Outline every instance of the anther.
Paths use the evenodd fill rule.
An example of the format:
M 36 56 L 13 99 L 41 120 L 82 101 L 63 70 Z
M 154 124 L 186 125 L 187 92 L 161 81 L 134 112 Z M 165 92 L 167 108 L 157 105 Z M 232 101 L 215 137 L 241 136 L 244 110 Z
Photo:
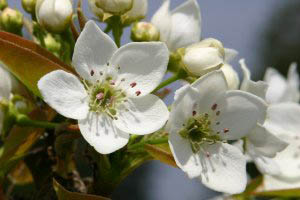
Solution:
M 213 111 L 216 110 L 217 106 L 217 104 L 213 104 L 213 106 L 211 108 Z
M 102 77 L 103 73 L 101 70 L 99 73 Z
M 138 84 L 136 82 L 132 82 L 130 85 L 132 88 L 136 86 Z
M 139 96 L 141 93 L 141 91 L 136 91 L 136 95 Z
M 111 80 L 110 83 L 111 85 L 115 85 L 115 81 L 113 80 Z
M 91 70 L 90 73 L 91 76 L 95 75 L 94 74 L 94 70 Z
M 192 114 L 194 116 L 197 114 L 196 111 L 193 111 Z
M 101 100 L 103 99 L 104 95 L 105 94 L 101 92 L 96 95 L 96 99 Z
M 122 82 L 125 81 L 125 78 L 122 78 L 121 80 Z
M 220 111 L 217 111 L 216 114 L 218 117 L 220 115 Z
M 108 65 L 106 66 L 109 66 L 109 62 L 105 63 Z
M 229 132 L 229 129 L 228 128 L 224 128 L 223 132 L 225 133 Z
M 208 152 L 206 152 L 206 157 L 209 158 L 210 157 L 210 153 Z

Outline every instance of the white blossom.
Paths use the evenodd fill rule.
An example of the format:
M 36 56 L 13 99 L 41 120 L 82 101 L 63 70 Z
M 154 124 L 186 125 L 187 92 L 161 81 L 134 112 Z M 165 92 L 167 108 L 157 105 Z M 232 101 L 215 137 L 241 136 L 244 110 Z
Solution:
M 254 162 L 261 173 L 266 174 L 274 175 L 280 173 L 280 170 L 277 164 L 273 160 L 277 153 L 283 151 L 287 147 L 288 143 L 277 137 L 273 132 L 269 130 L 265 127 L 265 123 L 270 114 L 268 109 L 270 108 L 268 105 L 267 114 L 263 118 L 259 120 L 256 127 L 247 134 L 243 141 L 245 150 L 247 154 Z M 241 90 L 249 92 L 259 97 L 265 101 L 265 95 L 267 91 L 268 87 L 268 83 L 261 81 L 255 82 L 251 80 L 251 76 L 250 72 L 245 63 L 243 58 L 240 62 L 242 70 L 243 70 L 244 78 L 241 85 Z
M 266 98 L 269 103 L 291 102 L 295 102 L 298 103 L 300 99 L 299 82 L 299 76 L 297 70 L 297 65 L 296 63 L 292 63 L 289 68 L 287 79 L 280 74 L 277 70 L 272 68 L 268 68 L 265 74 L 264 80 L 269 84 L 269 88 L 266 95 Z
M 222 72 L 223 72 L 227 82 L 228 86 L 228 88 L 233 90 L 239 88 L 240 81 L 237 73 L 234 69 L 229 63 L 236 57 L 238 53 L 237 51 L 233 49 L 225 48 L 225 58 L 223 66 L 221 68 Z
M 72 62 L 76 71 L 80 75 L 82 79 L 78 79 L 75 75 L 62 71 L 54 71 L 42 77 L 38 84 L 38 86 L 45 101 L 59 113 L 68 118 L 77 119 L 81 133 L 88 143 L 94 147 L 97 151 L 103 154 L 107 154 L 116 151 L 128 143 L 129 133 L 142 135 L 154 132 L 162 127 L 168 119 L 169 113 L 165 104 L 157 96 L 150 94 L 158 85 L 161 81 L 166 71 L 169 55 L 167 47 L 162 42 L 130 43 L 118 49 L 116 45 L 109 36 L 102 32 L 93 21 L 88 21 L 76 43 Z
M 181 47 L 185 47 L 189 45 L 200 41 L 201 35 L 201 18 L 200 9 L 198 4 L 196 0 L 188 0 L 170 12 L 169 6 L 170 8 L 170 0 L 164 0 L 161 6 L 156 12 L 153 16 L 151 21 L 160 31 L 160 40 L 166 43 L 171 52 Z
M 37 0 L 36 7 L 36 15 L 38 22 L 48 30 L 52 32 L 63 32 L 69 25 L 71 21 L 73 10 L 72 6 L 72 2 L 69 0 Z
M 219 70 L 204 75 L 191 85 L 187 85 L 176 91 L 175 98 L 171 111 L 170 118 L 167 126 L 169 130 L 169 144 L 177 165 L 191 178 L 199 178 L 203 184 L 210 188 L 218 191 L 232 194 L 242 192 L 245 188 L 247 179 L 246 176 L 246 160 L 241 151 L 236 147 L 227 143 L 226 140 L 236 140 L 241 138 L 256 126 L 258 119 L 265 117 L 266 107 L 264 101 L 252 94 L 241 91 L 228 90 L 227 84 L 223 73 Z

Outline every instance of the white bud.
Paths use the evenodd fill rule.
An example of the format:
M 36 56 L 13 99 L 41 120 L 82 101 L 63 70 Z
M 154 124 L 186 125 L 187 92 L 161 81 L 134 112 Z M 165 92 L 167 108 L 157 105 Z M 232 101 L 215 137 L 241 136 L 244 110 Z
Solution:
M 2 13 L 0 13 L 0 25 L 2 29 L 8 32 L 17 33 L 15 34 L 20 34 L 21 31 L 23 26 L 23 14 L 19 11 L 8 7 L 4 9 Z
M 212 38 L 208 38 L 208 39 L 203 40 L 200 42 L 192 45 L 186 48 L 182 59 L 184 66 L 188 72 L 192 74 L 197 76 L 201 76 L 211 71 L 219 69 L 223 64 L 224 62 L 224 58 L 225 54 L 223 46 L 221 42 L 217 40 Z
M 25 11 L 31 14 L 35 14 L 36 0 L 22 0 L 22 6 Z
M 148 0 L 133 0 L 133 5 L 131 9 L 126 13 L 123 15 L 122 16 L 123 23 L 128 24 L 129 24 L 138 20 L 140 20 L 144 18 L 146 16 L 148 7 Z
M 158 41 L 159 39 L 160 34 L 159 31 L 153 24 L 145 22 L 138 22 L 134 24 L 131 31 L 131 39 L 134 41 Z
M 129 11 L 133 6 L 133 0 L 96 0 L 96 5 L 100 8 L 105 12 L 116 15 L 121 15 Z
M 73 9 L 72 8 L 72 4 L 70 0 L 38 0 L 36 6 L 36 16 L 39 23 L 41 25 L 47 29 L 48 31 L 58 33 L 62 32 L 67 29 L 71 21 Z
M 238 74 L 237 73 L 233 68 L 232 66 L 226 63 L 221 67 L 222 72 L 223 72 L 227 82 L 228 86 L 229 89 L 233 90 L 238 89 L 240 81 L 239 80 Z
M 98 0 L 88 0 L 88 2 L 89 8 L 94 15 L 97 16 L 100 21 L 102 21 L 104 13 L 102 9 L 96 6 L 96 1 Z

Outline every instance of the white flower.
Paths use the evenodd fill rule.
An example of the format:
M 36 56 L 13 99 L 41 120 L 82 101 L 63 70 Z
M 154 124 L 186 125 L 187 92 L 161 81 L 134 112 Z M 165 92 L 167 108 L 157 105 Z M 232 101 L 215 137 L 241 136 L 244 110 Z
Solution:
M 237 51 L 233 49 L 225 48 L 225 61 L 222 67 L 221 68 L 222 72 L 223 72 L 227 82 L 228 86 L 228 88 L 234 90 L 234 89 L 238 89 L 240 83 L 239 78 L 237 73 L 229 63 L 236 57 L 238 53 Z
M 269 130 L 265 127 L 265 122 L 268 117 L 269 113 L 269 108 L 268 106 L 267 113 L 263 118 L 259 120 L 256 127 L 248 133 L 243 142 L 244 142 L 245 151 L 252 159 L 261 173 L 266 174 L 274 175 L 280 173 L 280 170 L 276 163 L 271 158 L 275 157 L 277 153 L 283 151 L 287 146 L 289 144 L 275 136 L 273 132 Z M 241 90 L 249 92 L 259 97 L 265 101 L 265 95 L 267 90 L 268 84 L 262 81 L 255 82 L 251 80 L 250 76 L 251 76 L 250 72 L 247 67 L 244 59 L 240 59 L 240 63 L 244 74 L 244 78 L 241 85 Z
M 0 101 L 7 100 L 9 100 L 11 94 L 12 86 L 11 79 L 9 73 L 3 69 L 1 65 L 0 66 L 0 97 Z M 2 110 L 0 105 L 0 135 L 2 132 L 2 128 L 3 124 L 4 114 Z
M 73 64 L 77 73 L 81 76 L 82 81 L 72 74 L 61 71 L 55 71 L 46 75 L 39 81 L 38 86 L 46 102 L 58 112 L 67 118 L 78 119 L 79 127 L 84 138 L 99 152 L 105 154 L 113 152 L 123 147 L 128 141 L 129 133 L 142 135 L 154 132 L 162 127 L 168 119 L 169 113 L 165 104 L 156 96 L 149 93 L 157 87 L 161 81 L 166 71 L 169 55 L 167 47 L 162 42 L 134 43 L 130 43 L 118 49 L 110 37 L 101 31 L 93 21 L 88 21 L 76 43 L 73 58 Z
M 129 23 L 142 19 L 146 16 L 148 8 L 148 0 L 133 0 L 133 5 L 131 9 L 122 16 L 125 23 Z
M 165 0 L 161 6 L 153 16 L 151 21 L 160 31 L 160 40 L 166 43 L 171 52 L 181 47 L 185 47 L 189 45 L 200 41 L 201 35 L 201 20 L 200 9 L 198 4 L 196 0 L 188 0 L 176 8 L 172 11 L 169 10 L 170 4 L 170 0 Z
M 36 7 L 36 15 L 38 22 L 48 30 L 52 32 L 63 32 L 69 25 L 71 21 L 73 10 L 72 6 L 72 2 L 69 0 L 37 0 Z
M 272 68 L 268 68 L 265 74 L 264 80 L 269 84 L 269 88 L 266 95 L 266 98 L 269 103 L 291 102 L 299 102 L 300 98 L 299 83 L 299 77 L 297 71 L 297 65 L 296 63 L 292 63 L 289 68 L 288 75 L 287 79 L 284 78 L 277 70 Z
M 246 183 L 246 162 L 245 158 L 239 149 L 225 142 L 228 140 L 236 140 L 241 138 L 252 129 L 256 126 L 258 119 L 265 115 L 266 107 L 265 103 L 259 98 L 252 94 L 241 91 L 227 91 L 228 87 L 223 73 L 219 69 L 203 76 L 191 85 L 187 85 L 176 91 L 174 104 L 173 104 L 168 125 L 169 133 L 169 144 L 177 165 L 191 178 L 199 177 L 203 184 L 210 188 L 221 192 L 230 193 L 240 193 L 245 189 Z
M 287 148 L 278 154 L 273 160 L 279 166 L 280 172 L 273 177 L 265 176 L 264 182 L 265 186 L 265 189 L 277 189 L 294 188 L 299 186 L 300 180 L 300 136 L 299 132 L 300 126 L 300 105 L 292 102 L 287 102 L 283 103 L 274 104 L 270 105 L 268 109 L 268 117 L 264 126 L 278 137 L 282 139 L 289 144 Z
M 187 71 L 194 75 L 199 76 L 201 76 L 207 73 L 221 68 L 224 62 L 225 52 L 223 46 L 221 42 L 215 39 L 211 38 L 209 38 L 202 40 L 202 41 L 189 46 L 184 50 L 184 54 L 182 60 L 183 64 Z

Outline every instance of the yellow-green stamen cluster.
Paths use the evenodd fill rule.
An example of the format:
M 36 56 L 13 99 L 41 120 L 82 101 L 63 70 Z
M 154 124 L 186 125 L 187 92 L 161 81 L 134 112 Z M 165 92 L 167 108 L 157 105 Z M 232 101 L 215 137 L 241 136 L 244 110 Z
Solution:
M 211 122 L 208 114 L 204 114 L 202 115 L 194 116 L 188 120 L 186 124 L 183 124 L 183 128 L 179 131 L 180 136 L 185 139 L 189 140 L 192 150 L 194 153 L 198 153 L 201 149 L 201 145 L 204 143 L 209 144 L 213 144 L 221 140 L 218 134 L 219 133 L 215 134 L 211 127 Z

